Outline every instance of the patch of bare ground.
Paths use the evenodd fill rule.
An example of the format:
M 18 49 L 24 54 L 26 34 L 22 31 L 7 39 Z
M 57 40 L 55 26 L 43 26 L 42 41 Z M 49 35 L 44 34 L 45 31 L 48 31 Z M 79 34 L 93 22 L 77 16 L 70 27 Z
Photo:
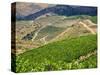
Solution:
M 83 25 L 85 28 L 93 34 L 96 34 L 95 31 L 86 24 L 82 22 L 79 22 L 79 24 Z

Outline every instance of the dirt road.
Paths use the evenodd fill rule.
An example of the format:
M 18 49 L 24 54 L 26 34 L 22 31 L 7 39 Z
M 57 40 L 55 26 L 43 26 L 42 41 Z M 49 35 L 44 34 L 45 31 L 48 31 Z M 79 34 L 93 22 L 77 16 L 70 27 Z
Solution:
M 80 21 L 79 24 L 83 25 L 83 26 L 93 34 L 96 34 L 94 30 L 84 23 Z

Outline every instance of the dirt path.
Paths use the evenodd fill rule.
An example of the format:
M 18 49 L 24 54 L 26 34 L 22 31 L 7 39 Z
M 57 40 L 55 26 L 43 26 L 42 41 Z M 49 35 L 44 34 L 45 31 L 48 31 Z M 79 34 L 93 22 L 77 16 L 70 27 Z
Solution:
M 59 38 L 65 34 L 68 30 L 67 28 L 66 30 L 65 30 L 54 38 L 53 37 L 52 41 Z
M 93 34 L 96 34 L 94 30 L 84 23 L 82 22 L 80 22 L 78 23 L 82 25 Z
M 36 31 L 33 38 L 32 39 L 33 42 L 34 40 L 37 36 L 40 31 L 44 28 L 49 25 L 51 25 L 55 24 L 55 23 L 60 21 L 61 20 L 63 19 L 61 19 L 57 21 L 53 23 L 51 23 L 47 25 L 43 25 L 40 29 Z M 45 37 L 44 40 L 45 41 Z M 47 42 L 45 42 L 45 43 L 46 43 Z
M 83 27 L 84 27 L 88 30 L 93 34 L 96 34 L 95 30 L 91 28 L 86 24 L 80 21 L 80 22 L 77 23 L 83 25 Z M 64 31 L 53 39 L 53 40 L 58 38 L 64 35 L 68 30 L 67 28 L 65 31 Z
M 40 31 L 47 26 L 45 25 L 43 26 L 35 32 L 34 37 L 33 36 L 32 41 L 34 41 L 34 40 L 37 36 Z
M 44 38 L 39 39 L 45 43 L 43 44 L 47 44 L 47 41 L 44 39 L 46 39 L 48 35 L 46 36 L 42 37 Z

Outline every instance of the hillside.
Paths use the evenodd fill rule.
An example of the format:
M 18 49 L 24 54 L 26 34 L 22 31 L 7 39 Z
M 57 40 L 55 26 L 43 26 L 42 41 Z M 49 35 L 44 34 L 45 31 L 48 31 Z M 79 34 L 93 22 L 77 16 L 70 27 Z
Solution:
M 94 33 L 94 34 L 97 33 L 97 24 L 96 24 L 90 20 L 93 18 L 93 20 L 97 19 L 92 17 L 92 16 L 83 15 L 73 16 L 66 17 L 68 16 L 62 16 L 54 15 L 52 16 L 47 16 L 41 17 L 33 21 L 32 20 L 24 21 L 25 20 L 21 21 L 16 21 L 16 51 L 13 51 L 12 49 L 12 53 L 14 53 L 19 54 L 34 48 L 37 48 L 44 45 L 49 43 L 52 42 L 59 40 L 61 40 L 65 38 L 72 38 L 81 36 L 86 35 L 88 35 Z M 79 23 L 81 22 L 82 24 Z
M 13 62 L 17 62 L 16 63 L 16 72 L 25 72 L 32 71 L 30 72 L 37 71 L 46 71 L 57 70 L 74 69 L 91 68 L 96 68 L 97 66 L 97 59 L 96 61 L 97 57 L 96 55 L 97 49 L 97 39 L 96 35 L 90 35 L 86 36 L 81 36 L 77 38 L 71 38 L 60 41 L 53 42 L 48 44 L 35 49 L 30 50 L 30 51 L 25 52 L 19 55 L 17 55 L 16 60 L 16 61 L 12 60 L 14 61 L 11 63 L 14 64 Z M 13 68 L 13 65 L 12 66 Z

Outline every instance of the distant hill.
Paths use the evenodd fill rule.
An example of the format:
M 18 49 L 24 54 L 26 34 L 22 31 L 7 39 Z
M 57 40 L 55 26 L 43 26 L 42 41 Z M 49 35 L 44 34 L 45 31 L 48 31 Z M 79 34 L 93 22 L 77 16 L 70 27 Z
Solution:
M 46 8 L 39 11 L 33 14 L 31 14 L 27 16 L 26 16 L 22 19 L 27 20 L 34 20 L 39 17 L 48 13 L 52 13 L 54 14 L 67 16 L 80 15 L 88 15 L 93 16 L 97 15 L 97 8 L 96 7 L 92 7 L 80 6 L 76 6 L 62 5 L 57 5 L 55 6 Z M 52 15 L 53 14 L 51 14 L 51 15 Z

